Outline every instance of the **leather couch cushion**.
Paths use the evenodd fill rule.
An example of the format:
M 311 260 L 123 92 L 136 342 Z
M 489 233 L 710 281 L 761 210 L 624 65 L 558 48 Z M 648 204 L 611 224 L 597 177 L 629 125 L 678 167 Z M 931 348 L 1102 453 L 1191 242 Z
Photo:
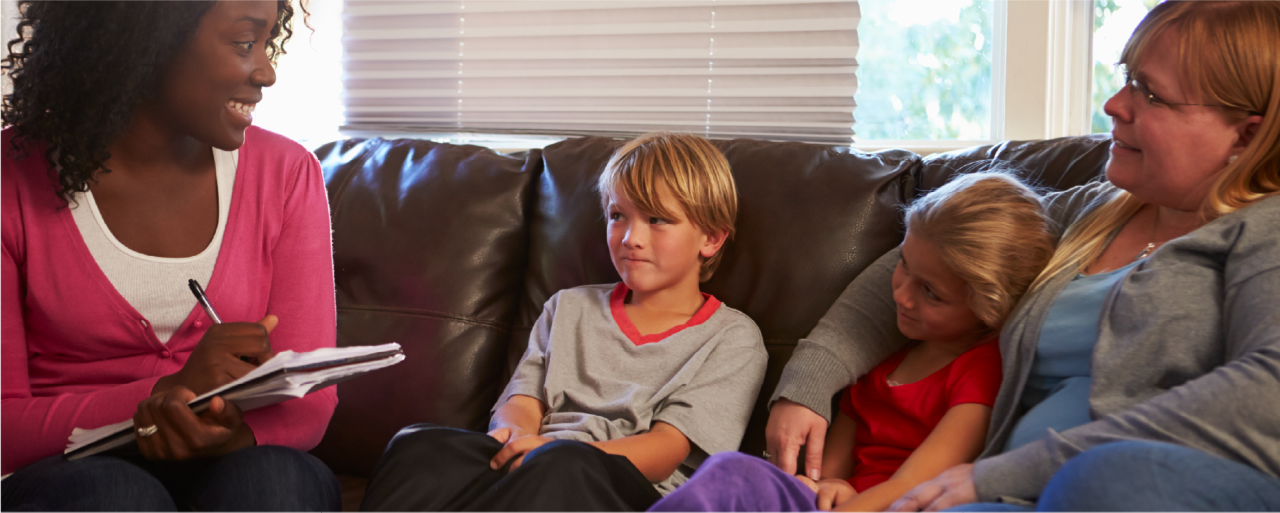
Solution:
M 333 221 L 339 346 L 368 345 L 399 341 L 407 358 L 399 365 L 338 385 L 339 405 L 316 454 L 337 472 L 367 475 L 396 431 L 412 423 L 427 422 L 481 430 L 487 425 L 489 411 L 507 377 L 503 374 L 509 336 L 527 263 L 528 223 L 538 151 L 523 157 L 504 156 L 478 146 L 460 146 L 416 140 L 344 140 L 316 150 L 325 172 Z

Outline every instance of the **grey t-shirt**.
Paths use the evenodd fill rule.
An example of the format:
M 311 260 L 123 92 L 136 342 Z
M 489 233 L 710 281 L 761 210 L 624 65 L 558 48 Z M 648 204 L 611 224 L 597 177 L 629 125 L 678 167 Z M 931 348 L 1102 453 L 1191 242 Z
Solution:
M 560 291 L 547 301 L 530 337 L 529 347 L 493 410 L 505 403 L 513 395 L 527 395 L 541 400 L 547 407 L 540 435 L 550 438 L 588 441 L 606 441 L 647 432 L 655 421 L 666 422 L 682 432 L 693 446 L 689 456 L 670 478 L 654 486 L 664 495 L 686 480 L 707 455 L 738 448 L 764 376 L 767 360 L 761 333 L 750 317 L 711 298 L 686 326 L 656 336 L 639 337 L 619 305 L 626 288 L 609 284 L 584 286 Z

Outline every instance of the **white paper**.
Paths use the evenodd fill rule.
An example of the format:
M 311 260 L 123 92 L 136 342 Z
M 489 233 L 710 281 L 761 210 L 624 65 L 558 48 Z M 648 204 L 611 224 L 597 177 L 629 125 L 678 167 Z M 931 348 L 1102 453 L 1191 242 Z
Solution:
M 404 354 L 396 354 L 374 360 L 309 370 L 295 370 L 310 365 L 353 359 L 374 354 L 400 350 L 399 344 L 391 343 L 375 346 L 356 346 L 340 348 L 325 348 L 303 353 L 288 351 L 281 352 L 249 373 L 234 381 L 193 399 L 192 403 L 219 395 L 237 405 L 241 410 L 246 411 L 300 397 L 348 378 L 398 363 L 404 359 Z M 132 427 L 133 422 L 131 418 L 121 422 L 92 429 L 75 428 L 69 438 L 66 454 Z M 129 443 L 133 437 L 124 437 L 95 449 L 94 454 Z M 281 370 L 286 369 L 287 373 L 250 386 L 241 385 Z

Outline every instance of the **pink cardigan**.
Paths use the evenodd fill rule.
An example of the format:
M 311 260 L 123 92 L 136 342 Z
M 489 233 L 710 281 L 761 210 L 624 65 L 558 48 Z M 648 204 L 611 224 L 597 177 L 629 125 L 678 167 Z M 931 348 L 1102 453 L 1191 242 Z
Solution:
M 5 129 L 0 137 L 3 259 L 0 304 L 2 312 L 2 470 L 4 474 L 63 451 L 73 427 L 92 428 L 129 419 L 160 377 L 179 371 L 211 322 L 192 299 L 193 310 L 166 345 L 161 343 L 143 317 L 117 292 L 95 262 L 48 176 L 43 144 L 27 141 L 25 158 L 11 148 L 12 129 Z M 281 320 L 271 335 L 272 349 L 302 351 L 335 346 L 336 322 L 331 236 L 327 198 L 317 158 L 296 143 L 274 133 L 250 127 L 240 153 L 224 240 L 206 291 L 224 321 L 255 321 L 270 313 Z M 338 401 L 333 387 L 303 398 L 245 413 L 259 445 L 281 445 L 307 451 L 319 442 Z

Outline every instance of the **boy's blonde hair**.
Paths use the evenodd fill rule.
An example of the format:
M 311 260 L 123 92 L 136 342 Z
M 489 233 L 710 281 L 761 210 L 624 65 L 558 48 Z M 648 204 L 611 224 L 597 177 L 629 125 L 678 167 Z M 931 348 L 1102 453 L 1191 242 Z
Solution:
M 737 192 L 728 164 L 722 154 L 705 139 L 694 135 L 666 132 L 652 132 L 640 136 L 619 148 L 611 157 L 597 183 L 603 207 L 607 210 L 609 202 L 618 199 L 616 194 L 624 195 L 643 212 L 665 218 L 681 217 L 662 205 L 662 191 L 668 191 L 691 223 L 707 234 L 727 232 L 726 242 L 733 237 L 737 208 Z M 699 282 L 705 282 L 712 276 L 722 257 L 723 249 L 701 263 Z
M 998 330 L 1019 300 L 1052 256 L 1056 240 L 1038 195 L 1016 178 L 1000 172 L 983 172 L 957 176 L 943 186 L 911 204 L 906 210 L 905 221 L 912 233 L 931 242 L 938 252 L 940 259 L 969 287 L 969 303 L 976 316 L 992 330 Z

